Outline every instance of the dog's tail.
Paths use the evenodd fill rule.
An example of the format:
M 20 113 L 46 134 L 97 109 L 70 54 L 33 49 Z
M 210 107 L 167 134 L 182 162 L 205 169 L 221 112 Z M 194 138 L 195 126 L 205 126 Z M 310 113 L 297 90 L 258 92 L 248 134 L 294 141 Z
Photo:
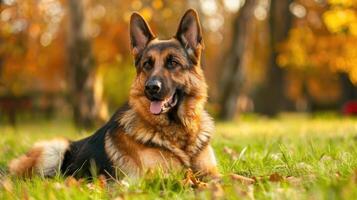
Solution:
M 10 173 L 17 176 L 28 177 L 34 175 L 32 174 L 37 174 L 48 177 L 49 176 L 55 176 L 56 172 L 60 170 L 66 151 L 70 148 L 70 141 L 63 139 L 57 139 L 53 140 L 47 141 L 42 141 L 35 144 L 33 148 L 27 153 L 11 161 L 9 165 L 9 169 Z

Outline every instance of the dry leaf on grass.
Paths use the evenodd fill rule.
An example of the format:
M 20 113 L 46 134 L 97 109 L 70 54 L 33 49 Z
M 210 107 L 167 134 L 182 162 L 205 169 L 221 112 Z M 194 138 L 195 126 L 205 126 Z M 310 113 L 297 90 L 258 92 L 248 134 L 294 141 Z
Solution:
M 357 169 L 355 169 L 352 175 L 352 178 L 355 184 L 356 183 L 357 185 Z
M 207 188 L 207 183 L 201 181 L 197 178 L 195 176 L 192 170 L 190 169 L 188 169 L 185 174 L 185 179 L 183 181 L 183 185 L 188 185 L 194 188 L 202 189 L 203 188 Z
M 256 182 L 264 180 L 266 180 L 266 177 L 262 176 L 253 176 L 252 179 Z
M 103 189 L 104 188 L 107 186 L 107 180 L 105 176 L 104 175 L 100 175 L 98 178 L 99 183 L 99 187 Z
M 287 177 L 286 176 L 286 181 L 290 184 L 296 186 L 297 186 L 301 185 L 302 181 L 302 178 L 298 177 L 291 176 Z
M 274 173 L 270 175 L 269 180 L 269 181 L 274 182 L 280 182 L 284 180 L 284 177 L 277 173 Z
M 241 199 L 248 199 L 252 200 L 256 199 L 254 197 L 254 185 L 247 185 L 242 187 L 240 184 L 240 186 L 238 185 L 234 185 L 234 189 L 236 196 L 241 197 L 245 197 Z
M 245 185 L 247 185 L 254 184 L 256 181 L 254 179 L 247 177 L 236 174 L 231 174 L 231 179 L 234 180 L 238 181 Z
M 13 190 L 13 184 L 11 180 L 7 178 L 1 181 L 1 187 L 3 187 L 5 191 L 9 192 L 10 194 Z
M 25 200 L 29 200 L 30 198 L 29 194 L 28 193 L 28 189 L 27 188 L 23 186 L 22 189 L 22 199 Z
M 94 184 L 92 183 L 87 183 L 86 185 L 88 189 L 93 191 L 97 189 L 96 188 Z
M 220 183 L 216 182 L 214 182 L 210 185 L 210 189 L 212 193 L 210 194 L 212 194 L 212 198 L 210 198 L 214 200 L 217 199 L 222 199 L 220 198 L 224 197 L 224 191 Z
M 238 153 L 232 149 L 226 146 L 223 148 L 223 151 L 231 157 L 231 159 L 236 160 L 238 159 Z
M 65 181 L 65 185 L 68 187 L 77 187 L 81 184 L 80 183 L 77 179 L 72 176 L 70 176 L 66 178 Z
M 248 195 L 249 199 L 254 200 L 255 199 L 254 196 L 254 187 L 255 186 L 251 185 L 249 186 L 248 187 Z

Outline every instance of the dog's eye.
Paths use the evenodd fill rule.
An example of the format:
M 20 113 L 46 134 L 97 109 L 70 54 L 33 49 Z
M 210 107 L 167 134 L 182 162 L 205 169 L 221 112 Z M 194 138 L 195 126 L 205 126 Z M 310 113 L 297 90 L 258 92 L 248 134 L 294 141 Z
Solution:
M 152 62 L 149 60 L 148 60 L 144 62 L 143 65 L 144 70 L 148 71 L 152 69 Z
M 168 59 L 167 64 L 167 68 L 170 69 L 174 69 L 178 67 L 179 65 L 180 67 L 180 63 L 177 61 L 173 59 Z

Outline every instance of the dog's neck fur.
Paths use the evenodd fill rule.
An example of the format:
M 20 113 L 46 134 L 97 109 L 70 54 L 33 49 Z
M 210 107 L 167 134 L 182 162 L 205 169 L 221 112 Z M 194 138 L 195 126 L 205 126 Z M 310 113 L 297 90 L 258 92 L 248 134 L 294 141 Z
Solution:
M 178 122 L 172 122 L 162 123 L 158 125 L 154 125 L 144 117 L 133 107 L 124 113 L 119 122 L 121 126 L 123 126 L 125 133 L 140 143 L 157 146 L 164 147 L 178 157 L 186 167 L 190 167 L 191 158 L 203 149 L 209 142 L 214 129 L 214 125 L 213 121 L 207 112 L 203 108 L 206 98 L 199 98 L 185 97 L 185 99 L 178 108 L 177 114 L 180 121 Z

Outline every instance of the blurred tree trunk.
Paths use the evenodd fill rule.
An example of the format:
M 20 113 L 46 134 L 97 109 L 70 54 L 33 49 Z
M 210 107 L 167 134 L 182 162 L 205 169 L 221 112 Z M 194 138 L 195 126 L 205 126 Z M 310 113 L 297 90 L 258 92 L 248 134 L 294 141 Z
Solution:
M 348 101 L 353 100 L 357 100 L 357 88 L 351 81 L 348 75 L 349 74 L 344 73 L 340 73 L 339 76 L 341 84 L 341 89 L 342 91 L 340 104 L 342 105 Z
M 2 56 L 4 55 L 0 55 L 0 78 L 2 74 L 3 64 L 3 60 Z M 2 7 L 3 3 L 3 0 L 0 0 L 0 11 L 4 10 L 3 9 Z M 2 35 L 0 35 L 0 44 L 1 46 L 3 42 L 4 42 L 2 38 Z M 0 80 L 0 84 L 3 84 L 1 82 Z
M 93 127 L 96 118 L 96 114 L 94 111 L 95 100 L 94 99 L 94 77 L 95 73 L 94 64 L 94 59 L 92 54 L 91 43 L 90 39 L 85 28 L 85 12 L 83 0 L 68 0 L 69 16 L 68 51 L 70 80 L 71 86 L 71 101 L 73 108 L 73 114 L 75 123 L 77 127 L 87 129 Z
M 286 39 L 292 23 L 292 16 L 289 10 L 289 6 L 292 0 L 271 0 L 269 16 L 270 42 L 271 53 L 270 53 L 268 66 L 266 73 L 266 79 L 262 86 L 259 90 L 255 99 L 255 110 L 259 113 L 264 114 L 268 116 L 274 116 L 289 106 L 289 102 L 285 95 L 285 89 L 284 70 L 278 66 L 277 61 L 278 52 L 277 49 L 278 45 Z
M 220 89 L 220 102 L 221 108 L 219 117 L 223 120 L 229 120 L 233 119 L 237 109 L 236 110 L 237 100 L 243 83 L 246 76 L 246 66 L 244 66 L 244 56 L 246 51 L 249 44 L 254 16 L 254 9 L 256 5 L 256 0 L 248 0 L 245 4 L 237 14 L 234 19 L 233 23 L 232 44 L 227 54 L 226 61 L 224 64 L 224 70 L 222 74 L 219 87 Z

